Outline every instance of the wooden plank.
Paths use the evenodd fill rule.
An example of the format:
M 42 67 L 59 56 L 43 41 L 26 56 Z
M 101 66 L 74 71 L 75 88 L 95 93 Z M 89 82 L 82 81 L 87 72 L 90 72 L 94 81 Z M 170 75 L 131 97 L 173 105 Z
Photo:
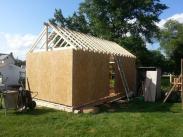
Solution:
M 174 84 L 170 90 L 167 95 L 163 101 L 163 103 L 165 103 L 170 95 L 173 91 L 177 85 L 178 84 Z M 179 75 L 178 79 L 181 79 L 182 77 L 182 75 Z
M 58 110 L 60 110 L 68 112 L 73 112 L 73 107 L 71 106 L 67 106 L 62 104 L 58 104 L 53 102 L 45 101 L 47 100 L 42 100 L 35 98 L 34 99 L 34 100 L 38 106 L 39 107 L 46 107 Z
M 96 45 L 98 44 L 94 42 L 96 41 L 91 40 L 91 36 L 80 33 L 77 33 L 81 35 L 79 36 L 82 36 L 83 40 L 87 42 L 88 44 L 89 42 L 88 46 L 92 45 L 91 46 L 93 47 L 94 51 L 101 53 L 104 52 L 102 48 L 98 45 Z
M 174 89 L 176 85 L 177 84 L 174 84 L 171 89 L 168 93 L 168 94 L 163 101 L 163 103 L 165 103 L 170 95 Z
M 62 33 L 60 34 L 66 38 L 64 39 L 66 39 L 70 40 L 66 42 L 68 43 L 71 45 L 75 45 L 73 46 L 77 49 L 78 48 L 83 49 L 82 45 L 80 45 L 77 43 L 75 41 L 72 37 L 68 37 L 71 35 L 69 35 L 60 28 L 57 26 L 53 26 L 52 24 L 52 27 L 55 27 L 58 31 L 58 33 Z M 70 41 L 72 44 L 69 43 Z M 51 24 L 50 23 L 50 25 L 51 25 Z
M 45 48 L 47 52 L 48 50 L 48 25 L 49 24 L 45 23 L 46 29 L 46 43 Z
M 53 32 L 55 32 L 65 40 L 69 45 L 75 49 L 79 48 L 79 49 L 92 51 L 107 54 L 118 55 L 122 56 L 133 57 L 135 58 L 136 57 L 129 52 L 123 48 L 121 47 L 117 44 L 113 42 L 108 41 L 103 39 L 97 38 L 96 37 L 69 30 L 70 29 L 61 28 L 57 26 L 55 26 L 49 22 L 45 24 L 49 26 L 49 28 L 53 29 Z M 37 45 L 39 43 L 35 43 L 33 47 L 30 51 L 32 52 Z M 47 43 L 46 51 L 48 50 L 47 48 L 49 47 L 49 43 L 47 40 L 46 44 Z M 47 33 L 46 32 L 46 37 L 47 37 Z M 51 41 L 50 44 L 52 43 Z M 49 38 L 45 38 L 47 39 Z
M 75 45 L 66 37 L 60 33 L 57 29 L 56 27 L 55 29 L 55 25 L 54 27 L 50 22 L 48 23 L 51 28 L 61 37 L 69 44 L 70 44 L 71 47 L 73 47 L 73 49 L 76 49 Z
M 118 100 L 124 97 L 121 93 L 116 93 L 118 94 L 111 95 L 101 98 L 97 99 L 99 100 L 94 100 L 90 102 L 80 105 L 72 107 L 74 108 L 72 109 L 81 109 L 85 107 L 88 107 L 100 105 L 104 103 L 106 103 Z
M 46 28 L 44 26 L 44 28 L 40 34 L 38 36 L 32 47 L 30 48 L 29 52 L 31 52 L 35 49 L 37 45 L 43 37 L 44 36 L 46 32 Z
M 51 41 L 48 41 L 48 47 L 49 49 L 49 44 L 51 44 L 55 39 L 58 35 L 56 33 L 54 37 Z M 43 48 L 47 41 L 45 40 L 40 48 L 41 50 Z M 48 38 L 49 40 L 50 36 L 52 36 L 53 31 L 54 32 L 53 30 L 51 34 L 49 34 Z
M 57 45 L 62 39 L 62 37 L 58 38 L 60 39 L 50 48 L 55 48 Z M 64 38 L 63 41 L 62 40 L 61 45 L 64 41 Z
M 92 50 L 92 48 L 91 47 L 87 47 L 83 40 L 82 40 L 79 38 L 78 37 L 76 34 L 77 33 L 68 29 L 62 28 L 62 30 L 68 33 L 70 33 L 70 37 L 73 37 L 76 43 L 77 42 L 79 44 L 84 46 L 84 50 Z

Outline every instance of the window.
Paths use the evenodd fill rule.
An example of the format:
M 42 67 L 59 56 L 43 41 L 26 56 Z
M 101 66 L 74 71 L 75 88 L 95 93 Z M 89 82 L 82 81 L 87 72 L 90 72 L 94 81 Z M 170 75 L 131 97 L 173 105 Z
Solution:
M 4 62 L 4 60 L 0 60 L 0 63 L 3 64 Z

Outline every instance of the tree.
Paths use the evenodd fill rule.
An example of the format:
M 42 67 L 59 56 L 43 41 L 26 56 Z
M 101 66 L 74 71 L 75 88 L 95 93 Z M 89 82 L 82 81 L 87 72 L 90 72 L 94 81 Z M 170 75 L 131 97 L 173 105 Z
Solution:
M 149 52 L 148 52 L 144 42 L 152 42 L 153 39 L 159 37 L 159 28 L 155 25 L 159 20 L 159 15 L 168 7 L 164 4 L 160 4 L 160 0 L 86 0 L 81 3 L 77 13 L 75 12 L 72 16 L 65 18 L 63 16 L 61 10 L 56 10 L 53 19 L 51 19 L 52 22 L 64 27 L 72 29 L 78 31 L 91 34 L 98 37 L 114 41 L 121 45 L 125 46 L 130 51 L 137 56 L 139 64 L 144 65 L 148 65 L 148 61 L 144 60 L 144 57 L 148 57 Z
M 183 24 L 182 24 L 178 22 L 173 20 L 170 20 L 166 22 L 163 29 L 161 31 L 160 44 L 161 48 L 165 53 L 167 57 L 170 61 L 174 67 L 171 67 L 173 68 L 175 73 L 180 73 L 180 61 L 182 57 L 183 59 Z
M 54 17 L 52 19 L 48 20 L 55 25 L 59 25 L 57 26 L 68 28 L 73 30 L 78 31 L 85 33 L 90 33 L 89 25 L 85 18 L 85 17 L 81 12 L 77 12 L 77 14 L 75 11 L 73 15 L 66 18 L 63 15 L 61 9 L 55 9 Z
M 159 29 L 156 25 L 155 23 L 159 21 L 159 16 L 162 12 L 163 10 L 167 8 L 167 6 L 163 4 L 160 3 L 160 0 L 101 0 L 103 1 L 95 0 L 85 0 L 80 6 L 79 11 L 86 15 L 86 17 L 90 24 L 91 29 L 93 30 L 92 32 L 96 35 L 103 38 L 112 39 L 112 40 L 121 38 L 125 36 L 129 33 L 134 37 L 139 37 L 143 36 L 148 42 L 152 42 L 152 38 L 157 37 L 158 35 Z
M 17 59 L 15 59 L 15 65 L 19 66 L 20 68 L 23 64 L 24 67 L 26 65 L 26 61 L 24 60 L 25 61 L 21 60 L 20 61 L 17 57 Z

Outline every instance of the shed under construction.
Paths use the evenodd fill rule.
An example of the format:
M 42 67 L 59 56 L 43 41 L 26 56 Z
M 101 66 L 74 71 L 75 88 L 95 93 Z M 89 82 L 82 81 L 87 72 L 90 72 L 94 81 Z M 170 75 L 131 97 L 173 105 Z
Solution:
M 102 39 L 97 38 L 90 35 L 84 34 L 54 25 L 50 23 L 45 23 L 45 27 L 38 37 L 33 46 L 28 53 L 26 59 L 26 65 L 27 87 L 30 90 L 34 92 L 38 92 L 38 96 L 36 98 L 40 101 L 48 102 L 53 103 L 61 108 L 61 109 L 73 111 L 84 106 L 97 104 L 102 102 L 106 102 L 112 100 L 122 97 L 128 96 L 128 92 L 135 92 L 136 88 L 136 64 L 135 66 L 136 57 L 126 50 L 117 44 L 113 42 Z M 114 84 L 110 84 L 112 80 Z

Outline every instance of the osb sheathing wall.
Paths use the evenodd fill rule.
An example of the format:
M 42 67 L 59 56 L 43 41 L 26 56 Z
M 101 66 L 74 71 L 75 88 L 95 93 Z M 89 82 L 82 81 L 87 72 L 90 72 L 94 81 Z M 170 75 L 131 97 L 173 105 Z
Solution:
M 122 65 L 124 70 L 125 75 L 129 88 L 130 91 L 136 92 L 136 59 L 134 58 L 127 57 L 123 56 L 125 57 L 117 57 L 122 61 Z M 123 86 L 122 81 L 120 76 L 119 71 L 117 67 L 117 65 L 115 65 L 115 74 L 116 72 L 115 79 L 115 92 L 118 93 L 123 93 L 121 94 L 125 96 L 126 94 L 125 95 L 125 90 Z
M 84 51 L 73 51 L 73 106 L 81 105 L 95 101 L 96 101 L 100 98 L 101 98 L 105 97 L 109 95 L 109 56 L 105 54 L 89 52 L 88 51 L 82 52 Z
M 38 96 L 36 98 L 55 103 L 62 104 L 69 106 L 76 106 L 85 104 L 96 101 L 100 98 L 104 97 L 109 96 L 109 55 L 79 50 L 66 49 L 66 50 L 31 53 L 27 55 L 26 66 L 26 75 L 28 78 L 28 82 L 30 86 L 30 90 L 34 92 L 38 92 Z M 122 57 L 124 68 L 125 74 L 131 91 L 135 90 L 136 73 L 135 60 L 134 58 Z M 116 70 L 116 83 L 115 88 L 117 93 L 120 92 L 125 94 L 119 73 Z
M 55 103 L 63 104 L 65 105 L 72 106 L 72 57 L 73 50 L 71 49 L 66 49 L 68 50 L 41 52 L 37 52 L 28 54 L 26 60 L 26 76 L 28 77 L 28 81 L 30 86 L 30 90 L 34 92 L 38 92 L 38 96 L 36 98 Z

